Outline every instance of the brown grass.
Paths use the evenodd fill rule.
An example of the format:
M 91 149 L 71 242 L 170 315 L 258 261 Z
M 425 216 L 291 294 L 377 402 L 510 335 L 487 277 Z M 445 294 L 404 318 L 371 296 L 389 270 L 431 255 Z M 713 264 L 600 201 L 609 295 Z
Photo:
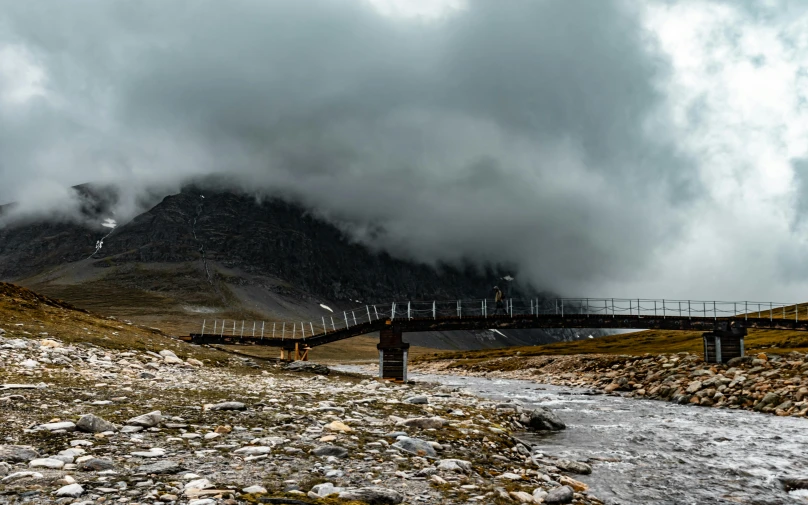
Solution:
M 198 346 L 191 345 L 175 339 L 158 330 L 139 325 L 129 320 L 103 316 L 79 309 L 65 302 L 38 294 L 30 290 L 11 284 L 0 282 L 0 327 L 6 330 L 5 336 L 11 338 L 57 338 L 65 342 L 77 344 L 88 343 L 107 348 L 158 352 L 164 349 L 170 349 L 181 357 L 192 357 L 206 361 L 210 364 L 222 364 L 230 358 L 226 353 Z
M 346 363 L 355 362 L 359 363 L 376 362 L 378 358 L 377 344 L 379 343 L 378 337 L 365 335 L 315 347 L 309 352 L 309 360 L 319 362 L 335 362 Z M 223 348 L 262 358 L 277 358 L 279 354 L 279 348 L 254 346 L 223 346 Z M 441 351 L 429 348 L 412 346 L 409 351 L 410 357 L 427 356 Z

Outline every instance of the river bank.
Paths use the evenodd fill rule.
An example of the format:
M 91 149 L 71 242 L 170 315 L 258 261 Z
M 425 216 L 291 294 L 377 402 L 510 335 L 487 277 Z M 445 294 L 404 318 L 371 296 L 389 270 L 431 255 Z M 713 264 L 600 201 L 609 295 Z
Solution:
M 299 362 L 288 366 L 239 358 L 206 358 L 210 351 L 184 344 L 173 350 L 127 350 L 32 336 L 34 324 L 5 325 L 0 321 L 0 439 L 0 503 L 65 504 L 123 503 L 134 504 L 230 505 L 249 503 L 380 505 L 432 503 L 567 503 L 601 505 L 578 476 L 593 471 L 586 463 L 536 454 L 512 435 L 528 411 L 518 404 L 487 401 L 463 389 L 426 383 L 393 384 L 357 375 L 331 372 L 321 365 Z
M 633 397 L 720 408 L 751 410 L 783 416 L 807 417 L 808 411 L 808 362 L 806 354 L 795 352 L 783 355 L 761 353 L 731 360 L 728 364 L 708 364 L 698 355 L 682 352 L 677 354 L 636 356 L 592 355 L 477 358 L 473 359 L 443 359 L 415 360 L 411 368 L 423 373 L 464 375 L 481 377 L 519 379 L 562 386 L 595 388 L 605 393 Z

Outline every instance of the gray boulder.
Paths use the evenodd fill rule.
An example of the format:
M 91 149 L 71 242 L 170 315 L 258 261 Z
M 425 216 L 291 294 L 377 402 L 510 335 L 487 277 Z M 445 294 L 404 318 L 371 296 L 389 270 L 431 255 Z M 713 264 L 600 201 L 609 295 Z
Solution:
M 93 458 L 88 460 L 83 461 L 78 464 L 78 469 L 84 471 L 100 471 L 109 470 L 114 468 L 114 464 L 111 460 L 98 458 Z
M 557 431 L 565 429 L 566 426 L 549 408 L 538 406 L 531 412 L 527 423 L 530 428 L 537 431 Z
M 437 457 L 437 453 L 433 447 L 429 442 L 417 438 L 403 437 L 399 437 L 398 441 L 391 445 L 392 447 L 411 454 L 418 456 L 433 458 Z
M 429 418 L 424 417 L 418 418 L 408 419 L 400 423 L 401 425 L 423 429 L 437 429 L 442 428 L 446 421 L 439 417 L 431 417 Z
M 316 456 L 324 457 L 333 456 L 339 458 L 344 458 L 348 456 L 348 450 L 344 448 L 336 446 L 327 445 L 323 446 L 317 447 L 311 452 Z
M 574 495 L 574 491 L 571 487 L 567 486 L 561 486 L 552 490 L 548 494 L 544 499 L 544 504 L 563 504 L 572 503 Z
M 146 428 L 154 427 L 162 421 L 162 416 L 160 411 L 154 411 L 149 413 L 138 416 L 127 421 L 126 424 L 132 426 L 138 426 Z
M 7 445 L 0 445 L 0 461 L 15 463 L 20 462 L 26 462 L 39 457 L 39 453 L 31 446 Z
M 579 474 L 588 475 L 592 473 L 592 469 L 590 465 L 580 462 L 571 460 L 561 459 L 555 462 L 555 466 L 559 468 L 568 472 Z
M 114 424 L 92 414 L 87 414 L 82 416 L 76 424 L 77 429 L 84 432 L 97 433 L 117 430 Z
M 369 487 L 365 488 L 341 491 L 338 495 L 340 499 L 349 500 L 354 500 L 366 503 L 369 505 L 397 505 L 403 501 L 404 496 L 396 491 L 390 489 L 378 487 Z

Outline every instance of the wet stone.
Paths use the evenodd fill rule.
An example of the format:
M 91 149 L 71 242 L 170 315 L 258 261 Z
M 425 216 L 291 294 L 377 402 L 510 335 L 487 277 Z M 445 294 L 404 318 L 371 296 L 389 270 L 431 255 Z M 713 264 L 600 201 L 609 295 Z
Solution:
M 561 486 L 550 491 L 544 499 L 544 503 L 552 505 L 553 504 L 563 504 L 572 503 L 574 495 L 574 492 L 572 488 L 568 486 Z

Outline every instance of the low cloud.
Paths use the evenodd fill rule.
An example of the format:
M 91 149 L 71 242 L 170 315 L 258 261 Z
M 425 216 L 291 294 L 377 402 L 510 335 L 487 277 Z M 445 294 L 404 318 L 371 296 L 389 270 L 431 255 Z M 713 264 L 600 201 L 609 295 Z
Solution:
M 719 2 L 652 3 L 642 7 L 627 1 L 569 2 L 446 2 L 443 8 L 411 13 L 399 2 L 349 0 L 196 2 L 0 2 L 0 55 L 11 46 L 30 78 L 14 84 L 0 72 L 0 95 L 15 85 L 16 103 L 0 108 L 0 201 L 20 200 L 44 179 L 62 187 L 89 181 L 117 186 L 121 202 L 116 211 L 119 222 L 139 211 L 145 194 L 168 194 L 191 180 L 223 175 L 230 184 L 261 195 L 275 195 L 302 201 L 370 245 L 424 261 L 470 261 L 512 263 L 537 286 L 567 294 L 622 289 L 660 289 L 656 278 L 673 251 L 684 251 L 699 228 L 697 210 L 724 205 L 716 194 L 715 145 L 697 145 L 727 123 L 715 115 L 721 94 L 712 89 L 697 94 L 704 72 L 679 60 L 684 39 L 665 38 L 676 31 L 674 20 L 727 20 L 752 24 L 756 14 Z M 27 213 L 51 208 L 51 199 L 28 195 Z M 725 42 L 715 37 L 692 50 L 709 54 Z M 772 65 L 774 56 L 764 42 L 757 64 Z M 683 281 L 671 291 L 688 291 Z

